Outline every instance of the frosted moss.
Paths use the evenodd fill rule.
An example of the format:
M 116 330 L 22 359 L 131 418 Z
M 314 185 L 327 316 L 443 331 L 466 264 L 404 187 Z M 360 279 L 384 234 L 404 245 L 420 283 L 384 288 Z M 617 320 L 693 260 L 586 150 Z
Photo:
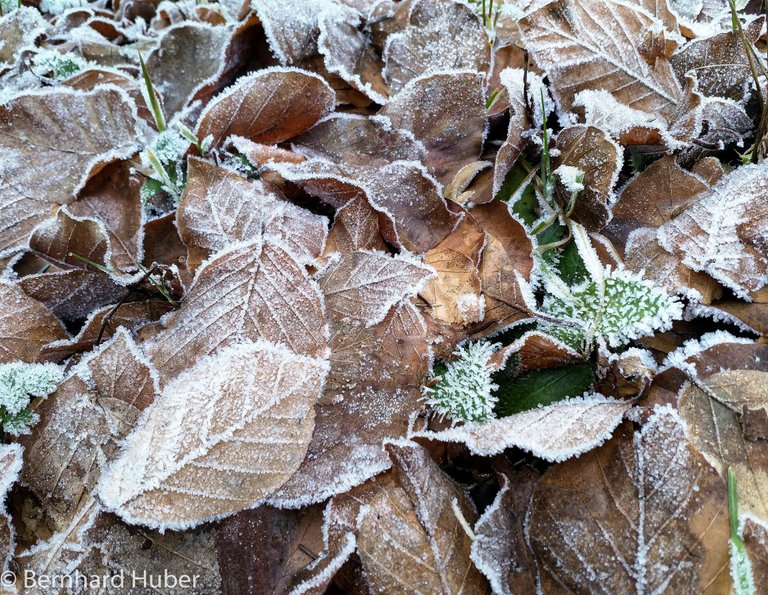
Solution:
M 30 426 L 37 422 L 38 416 L 30 410 L 30 403 L 32 398 L 44 398 L 51 394 L 63 377 L 61 370 L 53 364 L 28 364 L 21 362 L 15 362 L 0 365 L 0 419 L 4 433 L 16 436 L 29 433 Z

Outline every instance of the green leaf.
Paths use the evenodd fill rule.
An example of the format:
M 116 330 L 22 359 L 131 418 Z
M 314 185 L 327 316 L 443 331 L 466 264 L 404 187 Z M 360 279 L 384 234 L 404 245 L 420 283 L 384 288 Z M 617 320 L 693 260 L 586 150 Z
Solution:
M 564 282 L 569 285 L 575 285 L 582 282 L 588 278 L 588 272 L 574 242 L 570 242 L 560 250 L 557 268 L 559 275 Z
M 498 384 L 497 392 L 498 400 L 496 411 L 497 417 L 505 417 L 540 406 L 545 406 L 567 398 L 581 396 L 593 381 L 593 373 L 591 367 L 587 364 L 575 364 L 565 367 L 548 369 L 534 370 L 513 378 L 503 378 L 503 373 L 492 379 Z

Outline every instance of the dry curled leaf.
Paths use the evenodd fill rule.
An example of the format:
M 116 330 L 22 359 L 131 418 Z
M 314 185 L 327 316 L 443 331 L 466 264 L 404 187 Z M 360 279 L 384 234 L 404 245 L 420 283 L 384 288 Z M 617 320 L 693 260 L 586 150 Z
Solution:
M 599 449 L 547 470 L 537 484 L 528 522 L 530 544 L 541 565 L 543 589 L 547 591 L 562 586 L 571 590 L 602 590 L 613 592 L 671 590 L 677 592 L 721 592 L 728 589 L 728 526 L 725 485 L 703 458 L 687 445 L 682 421 L 671 408 L 662 408 L 654 413 L 638 432 L 625 425 L 614 439 Z
M 25 294 L 18 286 L 6 281 L 0 281 L 0 301 L 3 305 L 3 311 L 0 315 L 0 362 L 4 363 L 19 360 L 32 363 L 38 358 L 44 345 L 53 341 L 67 339 L 68 335 L 59 321 L 44 305 Z
M 15 248 L 26 242 L 29 233 L 35 225 L 50 216 L 53 204 L 70 202 L 92 174 L 105 164 L 118 158 L 131 156 L 138 147 L 133 103 L 124 92 L 114 87 L 104 86 L 88 92 L 59 89 L 44 93 L 20 95 L 0 106 L 0 216 L 3 222 L 0 226 L 0 252 Z
M 4 501 L 13 484 L 18 481 L 23 462 L 22 458 L 23 450 L 21 446 L 15 443 L 0 445 L 0 496 Z M 15 553 L 16 537 L 12 519 L 4 505 L 0 511 L 0 556 L 2 560 L 1 566 L 3 571 L 8 570 L 10 560 Z
M 284 347 L 261 340 L 218 349 L 215 355 L 202 358 L 165 386 L 134 432 L 127 438 L 124 449 L 102 477 L 97 489 L 99 501 L 128 521 L 158 528 L 187 528 L 257 506 L 289 479 L 304 459 L 314 427 L 314 407 L 328 368 L 322 360 L 299 355 Z
M 322 78 L 311 72 L 297 69 L 276 68 L 261 71 L 239 79 L 235 84 L 213 99 L 202 113 L 197 128 L 197 136 L 202 139 L 211 134 L 213 146 L 219 145 L 228 137 L 234 135 L 243 137 L 258 143 L 271 144 L 284 141 L 305 131 L 333 109 L 335 98 L 332 90 Z
M 188 179 L 177 209 L 177 224 L 180 236 L 188 250 L 187 266 L 193 273 L 205 258 L 227 247 L 266 236 L 271 237 L 289 250 L 299 262 L 312 262 L 321 252 L 325 242 L 327 222 L 324 218 L 293 205 L 283 198 L 278 189 L 261 180 L 249 181 L 233 172 L 196 158 L 190 158 L 188 164 Z

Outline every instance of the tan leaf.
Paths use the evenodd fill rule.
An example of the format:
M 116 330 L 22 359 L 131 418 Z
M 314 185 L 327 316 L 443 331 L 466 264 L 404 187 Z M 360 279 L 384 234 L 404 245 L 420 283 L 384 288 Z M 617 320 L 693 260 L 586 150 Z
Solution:
M 86 93 L 61 89 L 43 94 L 19 95 L 0 108 L 0 218 L 3 222 L 0 226 L 0 253 L 24 243 L 33 227 L 51 215 L 52 203 L 69 203 L 98 167 L 118 158 L 129 158 L 138 147 L 131 101 L 124 92 L 114 87 L 105 86 Z
M 53 341 L 67 339 L 68 335 L 57 318 L 43 305 L 25 294 L 18 286 L 5 281 L 0 281 L 0 303 L 4 304 L 0 318 L 0 364 L 19 360 L 30 363 L 37 359 L 44 345 Z
M 111 253 L 111 261 L 117 269 L 127 272 L 137 270 L 136 263 L 143 260 L 143 248 L 142 243 L 143 235 L 144 215 L 139 194 L 141 183 L 140 176 L 131 172 L 131 166 L 126 160 L 106 166 L 88 182 L 76 201 L 67 206 L 68 212 L 77 217 L 90 217 L 96 219 L 102 223 L 110 241 Z
M 42 257 L 63 268 L 76 267 L 92 271 L 99 271 L 97 267 L 84 261 L 85 259 L 112 270 L 112 263 L 107 261 L 108 253 L 111 254 L 111 246 L 105 229 L 99 220 L 88 217 L 74 217 L 65 205 L 58 210 L 55 217 L 44 222 L 35 229 L 29 241 L 30 247 Z
M 197 130 L 198 137 L 202 139 L 210 134 L 213 138 L 213 145 L 219 145 L 230 135 L 241 136 L 258 143 L 271 144 L 284 141 L 307 130 L 334 109 L 335 95 L 324 79 L 313 73 L 297 69 L 274 68 L 261 71 L 239 79 L 236 84 L 230 87 L 211 101 L 201 115 Z
M 750 561 L 752 568 L 754 583 L 756 585 L 764 585 L 768 579 L 768 529 L 764 523 L 749 517 L 743 517 L 742 523 L 743 523 L 742 535 Z
M 282 346 L 262 340 L 220 348 L 215 355 L 202 358 L 167 385 L 143 418 L 143 422 L 127 439 L 123 451 L 102 477 L 97 489 L 99 500 L 129 522 L 160 528 L 187 528 L 256 506 L 288 480 L 304 459 L 314 428 L 314 407 L 327 371 L 327 364 L 323 360 L 298 355 Z
M 329 233 L 324 252 L 326 255 L 334 252 L 344 253 L 362 250 L 371 250 L 386 251 L 387 249 L 379 231 L 379 217 L 362 195 L 351 200 L 336 212 L 333 225 Z
M 491 584 L 494 593 L 505 595 L 534 592 L 536 578 L 535 565 L 526 542 L 525 531 L 526 513 L 538 475 L 530 469 L 525 469 L 510 478 L 503 474 L 496 475 L 500 478 L 501 487 L 494 500 L 486 509 L 476 523 L 474 530 L 476 536 L 473 541 L 470 555 L 477 568 L 484 574 Z
M 415 295 L 424 287 L 425 283 L 435 272 L 411 256 L 393 255 L 370 249 L 339 255 L 337 261 L 327 267 L 319 281 L 326 299 L 328 315 L 340 320 L 346 318 L 360 321 L 368 327 L 383 320 L 390 308 L 404 298 Z
M 248 244 L 220 253 L 199 270 L 195 280 L 179 310 L 163 321 L 166 328 L 145 347 L 165 382 L 192 364 L 198 357 L 211 354 L 223 345 L 262 338 L 287 345 L 297 353 L 315 356 L 324 352 L 326 344 L 325 316 L 320 290 L 288 253 L 268 241 Z
M 416 308 L 407 300 L 389 312 L 382 322 L 371 327 L 331 319 L 332 327 L 330 363 L 331 367 L 322 396 L 316 408 L 317 418 L 307 457 L 297 472 L 269 501 L 275 505 L 294 507 L 322 501 L 331 496 L 342 493 L 390 467 L 391 463 L 381 446 L 385 439 L 403 437 L 407 432 L 410 418 L 423 408 L 420 389 L 429 367 L 427 324 Z
M 23 478 L 39 498 L 48 517 L 55 527 L 62 529 L 71 522 L 82 504 L 91 494 L 108 461 L 115 457 L 120 442 L 132 429 L 140 413 L 153 401 L 157 387 L 156 373 L 135 345 L 125 329 L 118 331 L 113 339 L 92 354 L 76 369 L 76 373 L 66 379 L 52 396 L 41 403 L 36 410 L 41 419 L 32 429 L 32 433 L 19 439 L 26 449 Z
M 744 299 L 748 291 L 757 291 L 768 282 L 768 205 L 764 199 L 768 191 L 768 163 L 758 165 L 749 165 L 738 168 L 721 179 L 710 192 L 702 196 L 685 211 L 661 227 L 658 234 L 660 244 L 679 258 L 684 265 L 694 270 L 706 272 Z
M 317 39 L 318 50 L 323 55 L 328 71 L 339 76 L 353 87 L 377 103 L 384 104 L 388 100 L 389 91 L 382 75 L 383 64 L 382 60 L 372 46 L 366 36 L 360 29 L 364 22 L 362 15 L 357 11 L 340 5 L 336 10 L 325 10 L 319 18 L 319 35 Z
M 480 265 L 480 273 L 486 304 L 485 317 L 478 330 L 484 334 L 507 327 L 515 322 L 531 317 L 532 313 L 526 303 L 520 283 L 520 279 L 527 280 L 533 268 L 532 244 L 522 225 L 510 215 L 507 205 L 499 200 L 472 208 L 472 216 L 481 226 L 486 233 L 487 239 Z
M 268 236 L 289 250 L 299 262 L 312 262 L 322 251 L 325 241 L 327 220 L 286 201 L 277 188 L 261 180 L 249 181 L 230 170 L 218 167 L 200 159 L 189 158 L 187 183 L 182 194 L 177 211 L 177 224 L 180 235 L 188 250 L 187 266 L 193 273 L 203 260 L 212 254 L 230 246 Z
M 487 456 L 497 454 L 508 448 L 517 447 L 528 451 L 538 457 L 551 461 L 561 461 L 577 456 L 600 445 L 609 438 L 632 404 L 628 401 L 619 401 L 599 395 L 570 399 L 509 416 L 480 423 L 470 423 L 438 432 L 422 431 L 413 433 L 409 436 L 447 442 L 463 442 L 475 455 Z
M 429 71 L 462 70 L 488 71 L 490 67 L 490 45 L 487 33 L 477 17 L 467 5 L 439 0 L 415 0 L 409 8 L 407 25 L 403 30 L 392 34 L 388 37 L 383 57 L 385 62 L 384 77 L 393 92 L 399 92 L 408 81 Z M 445 35 L 448 30 L 452 35 Z
M 13 484 L 19 480 L 22 463 L 23 448 L 18 444 L 14 443 L 0 445 L 0 498 L 5 500 Z M 4 572 L 8 569 L 9 563 L 15 552 L 16 540 L 16 535 L 11 516 L 6 510 L 4 505 L 0 510 L 0 561 L 0 566 Z M 3 587 L 7 586 L 4 582 Z
M 500 370 L 505 367 L 510 356 L 515 355 L 515 361 L 516 369 L 522 372 L 538 369 L 559 367 L 570 364 L 583 359 L 583 355 L 566 345 L 543 333 L 536 331 L 528 331 L 519 338 L 503 348 L 496 351 L 489 360 L 489 365 L 496 370 Z
M 127 527 L 113 515 L 107 513 L 91 498 L 70 524 L 46 540 L 19 555 L 16 560 L 22 572 L 30 572 L 37 576 L 71 577 L 74 585 L 75 577 L 97 577 L 105 583 L 104 592 L 125 592 L 150 589 L 151 584 L 169 585 L 170 581 L 164 578 L 170 576 L 180 579 L 187 576 L 188 586 L 197 592 L 214 593 L 221 592 L 222 579 L 216 557 L 216 528 L 208 528 L 195 532 L 178 533 L 169 531 L 162 534 L 145 528 Z M 45 593 L 45 588 L 29 589 L 29 593 Z
M 252 9 L 256 12 L 262 24 L 271 52 L 282 65 L 297 65 L 317 52 L 317 40 L 319 33 L 319 19 L 322 13 L 329 8 L 326 2 L 306 2 L 299 0 L 260 0 L 253 3 Z
M 667 59 L 660 55 L 651 66 L 640 53 L 639 47 L 646 32 L 660 25 L 656 18 L 637 5 L 604 0 L 556 0 L 540 7 L 520 21 L 524 44 L 552 83 L 555 96 L 563 110 L 571 111 L 576 93 L 597 86 L 608 91 L 624 104 L 636 109 L 670 117 L 683 94 Z
M 730 586 L 728 571 L 728 525 L 725 486 L 717 474 L 686 442 L 682 421 L 670 407 L 658 408 L 638 433 L 626 424 L 615 438 L 601 448 L 578 458 L 550 468 L 544 473 L 536 486 L 528 523 L 530 543 L 543 568 L 542 590 L 561 588 L 573 591 L 632 592 L 638 590 L 652 592 L 726 592 Z
M 155 263 L 177 268 L 184 289 L 190 286 L 193 277 L 186 265 L 187 249 L 179 236 L 178 228 L 175 223 L 177 213 L 172 212 L 147 222 L 144 226 L 144 267 L 151 268 Z
M 562 165 L 575 167 L 584 172 L 584 189 L 578 195 L 575 209 L 572 216 L 574 220 L 585 226 L 588 231 L 597 232 L 605 226 L 610 217 L 610 205 L 613 201 L 613 190 L 623 163 L 623 150 L 603 131 L 591 126 L 572 126 L 562 130 L 557 137 L 557 148 L 560 153 L 553 161 L 553 169 Z M 557 193 L 560 203 L 567 205 L 570 198 L 570 192 L 559 185 Z
M 0 37 L 4 42 L 0 49 L 0 74 L 15 66 L 23 49 L 33 44 L 38 37 L 47 30 L 47 24 L 39 12 L 33 8 L 20 6 L 0 20 Z
M 425 146 L 426 154 L 423 161 L 433 175 L 444 184 L 448 183 L 462 167 L 479 159 L 486 132 L 484 74 L 471 70 L 453 71 L 442 73 L 428 73 L 410 80 L 378 114 L 389 118 L 395 128 L 409 131 Z
M 728 405 L 736 407 L 738 402 L 761 403 L 764 408 L 766 403 L 764 384 L 767 373 L 730 370 L 716 373 L 701 381 L 702 388 L 688 382 L 680 392 L 679 399 L 680 414 L 686 423 L 686 435 L 691 442 L 725 478 L 728 467 L 734 468 L 738 482 L 739 506 L 741 510 L 751 512 L 763 519 L 768 519 L 768 444 L 765 440 L 750 441 L 745 438 L 739 419 L 741 406 L 736 413 Z

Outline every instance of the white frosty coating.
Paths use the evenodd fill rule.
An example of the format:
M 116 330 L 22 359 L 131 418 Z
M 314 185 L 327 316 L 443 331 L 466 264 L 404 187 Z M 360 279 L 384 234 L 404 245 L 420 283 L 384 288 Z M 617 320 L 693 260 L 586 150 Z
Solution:
M 39 419 L 39 415 L 29 410 L 30 403 L 32 398 L 44 398 L 53 393 L 63 377 L 62 371 L 58 366 L 49 363 L 43 364 L 16 362 L 0 364 L 0 406 L 3 410 L 2 428 L 6 433 L 16 436 L 31 433 L 30 426 L 35 424 Z
M 751 344 L 756 343 L 753 340 L 737 337 L 726 331 L 719 330 L 714 332 L 704 334 L 699 339 L 691 339 L 667 355 L 659 369 L 660 372 L 673 367 L 687 372 L 693 376 L 696 377 L 695 367 L 690 363 L 687 360 L 714 346 L 726 343 Z
M 583 107 L 585 114 L 585 124 L 600 128 L 610 134 L 613 138 L 617 138 L 635 128 L 642 128 L 657 130 L 665 144 L 672 150 L 682 144 L 676 140 L 670 132 L 664 119 L 657 115 L 632 108 L 620 102 L 610 92 L 600 89 L 588 89 L 575 94 L 573 106 L 578 107 Z
M 497 361 L 497 369 L 500 370 L 504 368 L 510 356 L 519 352 L 525 345 L 528 340 L 533 337 L 541 337 L 552 343 L 556 348 L 565 352 L 567 357 L 579 358 L 581 354 L 565 343 L 556 338 L 538 330 L 526 331 L 522 336 L 503 348 L 500 352 L 502 356 L 501 360 Z
M 584 171 L 576 167 L 567 165 L 561 165 L 552 172 L 560 178 L 561 182 L 567 191 L 571 193 L 577 193 L 585 189 L 583 184 L 584 176 Z
M 257 475 L 262 472 L 280 473 L 279 469 L 266 469 L 262 451 L 255 459 L 242 450 L 244 461 L 216 460 L 216 449 L 230 444 L 291 444 L 292 437 L 277 428 L 274 436 L 257 420 L 278 403 L 288 399 L 298 390 L 302 398 L 308 397 L 307 391 L 319 389 L 314 399 L 320 394 L 329 366 L 326 360 L 298 355 L 283 346 L 262 340 L 251 343 L 235 344 L 219 349 L 215 355 L 198 358 L 197 363 L 166 385 L 163 391 L 141 415 L 121 454 L 101 476 L 96 492 L 105 507 L 120 514 L 126 521 L 159 528 L 184 530 L 231 513 L 258 505 L 262 501 L 243 501 L 243 493 L 234 498 L 232 493 L 206 493 L 200 484 L 193 490 L 180 475 L 184 469 L 195 469 L 202 475 L 206 470 L 225 471 L 224 464 L 232 473 Z M 147 510 L 142 498 L 157 492 L 177 492 L 180 497 L 172 510 Z M 238 510 L 220 511 L 217 502 L 236 500 Z M 200 506 L 219 511 L 206 517 L 200 518 Z M 264 367 L 249 371 L 245 363 L 250 359 Z M 255 397 L 258 388 L 269 391 L 258 395 L 258 402 L 248 403 L 246 399 Z M 184 504 L 195 503 L 196 510 L 187 510 Z M 306 402 L 310 416 L 315 404 Z M 238 383 L 242 383 L 242 392 L 232 389 Z M 232 490 L 233 486 L 220 486 L 216 489 Z M 304 377 L 298 377 L 296 369 L 302 370 Z
M 733 325 L 746 332 L 758 335 L 762 334 L 760 331 L 750 326 L 736 316 L 725 311 L 715 306 L 709 306 L 694 302 L 688 304 L 684 312 L 684 320 L 691 321 L 697 318 L 709 318 L 714 321 Z
M 328 583 L 332 578 L 355 551 L 357 546 L 356 539 L 353 533 L 347 533 L 343 539 L 343 545 L 337 552 L 333 553 L 333 558 L 321 572 L 315 575 L 296 586 L 290 593 L 290 595 L 302 595 Z M 328 553 L 317 559 L 304 569 L 311 572 L 317 566 L 325 562 L 327 556 L 332 555 Z
M 24 450 L 20 443 L 12 442 L 0 445 L 0 460 L 7 461 L 5 466 L 0 474 L 0 499 L 4 499 L 11 487 L 17 480 L 23 464 L 23 454 Z
M 446 371 L 436 386 L 424 388 L 423 393 L 426 401 L 439 415 L 451 417 L 452 423 L 469 421 L 480 422 L 494 418 L 494 408 L 498 400 L 494 393 L 498 387 L 491 379 L 492 367 L 489 360 L 500 345 L 480 341 L 457 349 L 452 354 L 458 358 L 448 363 Z
M 60 15 L 70 9 L 85 6 L 88 4 L 87 0 L 41 0 L 39 7 L 41 12 L 48 13 L 52 15 Z
M 7 27 L 12 27 L 17 30 L 23 32 L 23 36 L 24 42 L 17 47 L 14 52 L 10 62 L 2 63 L 7 66 L 13 66 L 24 49 L 34 43 L 38 36 L 46 31 L 48 24 L 36 9 L 22 5 L 11 13 L 0 18 L 0 32 L 4 32 Z M 0 50 L 5 46 L 5 40 L 0 39 Z M 12 0 L 13 4 L 17 5 L 17 0 Z M 4 81 L 4 85 L 13 86 Z
M 463 323 L 469 323 L 482 321 L 484 319 L 486 306 L 485 295 L 479 295 L 472 293 L 466 293 L 459 296 L 456 301 L 456 307 L 462 319 Z
M 423 431 L 410 434 L 410 438 L 420 437 L 434 440 L 465 443 L 472 453 L 482 456 L 492 456 L 512 447 L 518 447 L 548 461 L 559 462 L 588 451 L 598 446 L 608 439 L 632 404 L 626 401 L 619 401 L 596 393 L 566 400 L 545 407 L 541 407 L 510 416 L 481 423 L 470 423 L 438 432 Z
M 768 161 L 761 164 L 742 166 L 720 179 L 710 192 L 700 198 L 681 214 L 658 229 L 657 236 L 662 247 L 681 258 L 682 263 L 693 270 L 706 272 L 746 301 L 751 301 L 749 292 L 758 290 L 768 282 L 768 255 L 759 249 L 768 243 L 768 222 L 759 218 L 763 199 L 768 192 Z M 759 246 L 748 246 L 739 235 L 741 228 L 753 225 L 752 235 L 755 240 L 762 234 L 763 245 Z
M 199 127 L 201 123 L 212 109 L 215 108 L 220 101 L 238 92 L 243 88 L 262 77 L 274 73 L 297 73 L 314 78 L 321 82 L 328 91 L 328 96 L 331 98 L 326 106 L 326 112 L 330 113 L 335 108 L 335 93 L 326 80 L 314 72 L 294 67 L 284 67 L 276 66 L 262 69 L 247 75 L 238 78 L 234 83 L 227 87 L 212 98 L 201 112 L 198 119 L 198 125 L 195 131 L 199 137 Z

